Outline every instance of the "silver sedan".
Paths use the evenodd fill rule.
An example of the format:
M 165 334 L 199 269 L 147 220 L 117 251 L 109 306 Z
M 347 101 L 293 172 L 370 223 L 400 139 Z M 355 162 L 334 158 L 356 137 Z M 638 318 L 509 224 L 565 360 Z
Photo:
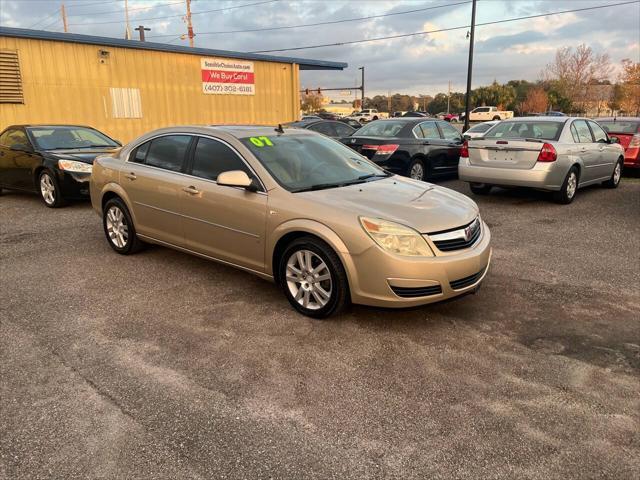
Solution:
M 615 138 L 611 138 L 597 123 L 589 119 L 576 117 L 524 117 L 502 121 L 493 127 L 482 137 L 468 140 L 462 148 L 459 165 L 459 179 L 469 182 L 472 192 L 476 194 L 488 194 L 493 186 L 521 186 L 553 191 L 556 202 L 567 204 L 572 201 L 578 188 L 600 183 L 611 188 L 617 187 L 620 181 L 625 152 Z

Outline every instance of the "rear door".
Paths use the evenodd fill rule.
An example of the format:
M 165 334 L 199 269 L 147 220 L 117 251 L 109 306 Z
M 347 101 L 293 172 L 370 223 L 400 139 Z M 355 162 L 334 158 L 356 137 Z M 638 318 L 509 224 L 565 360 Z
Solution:
M 463 141 L 462 136 L 457 129 L 452 126 L 447 122 L 437 122 L 437 125 L 444 140 L 447 148 L 447 157 L 446 161 L 448 169 L 457 170 L 459 162 L 460 152 Z
M 120 184 L 125 190 L 130 200 L 138 233 L 177 246 L 184 246 L 183 204 L 182 206 L 183 193 L 182 189 L 188 181 L 185 174 L 187 153 L 190 148 L 193 136 L 185 134 L 171 134 L 157 137 L 140 145 L 132 151 L 124 168 L 120 173 Z
M 618 146 L 610 143 L 607 133 L 595 122 L 588 120 L 587 122 L 592 132 L 598 153 L 599 164 L 597 168 L 594 169 L 599 177 L 602 178 L 608 177 L 612 175 L 614 166 L 620 155 L 620 150 Z
M 429 172 L 435 174 L 442 174 L 452 168 L 449 162 L 448 154 L 449 146 L 449 142 L 445 140 L 441 137 L 440 131 L 435 121 L 425 121 L 414 127 L 414 134 L 418 137 L 424 139 L 422 151 L 427 157 L 429 161 Z
M 570 129 L 576 146 L 575 154 L 581 159 L 585 169 L 581 173 L 580 183 L 584 183 L 601 177 L 599 170 L 601 167 L 599 145 L 595 143 L 590 128 L 585 120 L 580 119 L 572 122 Z
M 265 234 L 267 203 L 268 198 L 265 191 L 252 192 L 243 188 L 217 185 L 216 180 L 219 174 L 226 171 L 241 170 L 260 184 L 260 180 L 236 150 L 223 140 L 206 137 L 198 137 L 189 166 L 190 176 L 182 178 L 182 185 L 189 190 L 180 192 L 185 214 L 184 218 L 186 245 L 188 249 L 256 271 L 265 272 Z

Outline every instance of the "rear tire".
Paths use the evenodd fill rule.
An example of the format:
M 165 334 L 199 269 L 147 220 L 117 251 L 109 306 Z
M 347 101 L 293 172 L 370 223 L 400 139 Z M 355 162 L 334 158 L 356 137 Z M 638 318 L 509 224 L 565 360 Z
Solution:
M 488 195 L 491 191 L 493 187 L 492 185 L 483 183 L 470 183 L 469 186 L 472 193 L 478 195 Z
M 297 239 L 287 246 L 280 259 L 278 267 L 279 281 L 285 295 L 293 307 L 299 312 L 312 318 L 321 319 L 334 315 L 343 310 L 350 302 L 350 294 L 347 276 L 343 266 L 338 256 L 331 247 L 321 240 L 312 236 L 306 236 Z
M 54 173 L 46 169 L 41 171 L 38 177 L 38 182 L 37 186 L 40 197 L 48 208 L 59 208 L 65 205 L 66 201 L 62 196 L 61 189 Z
M 424 163 L 421 159 L 414 159 L 410 164 L 407 170 L 406 175 L 410 178 L 421 181 L 425 181 L 427 177 L 427 172 L 426 167 Z
M 566 176 L 564 180 L 560 190 L 554 193 L 554 199 L 556 203 L 563 204 L 570 204 L 574 200 L 578 187 L 579 177 L 579 173 L 577 167 L 573 166 L 569 171 Z
M 113 198 L 107 201 L 103 209 L 103 226 L 106 238 L 112 249 L 118 253 L 124 255 L 134 254 L 143 248 L 144 244 L 137 236 L 131 216 L 124 202 L 119 198 Z
M 617 188 L 620 183 L 622 174 L 623 166 L 623 159 L 618 159 L 614 168 L 614 170 L 610 179 L 602 183 L 603 186 L 607 188 Z

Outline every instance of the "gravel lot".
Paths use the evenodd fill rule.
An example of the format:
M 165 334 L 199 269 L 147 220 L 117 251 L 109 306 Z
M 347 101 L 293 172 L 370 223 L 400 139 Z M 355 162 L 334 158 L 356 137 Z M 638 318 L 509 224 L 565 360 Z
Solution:
M 475 198 L 494 235 L 493 266 L 479 294 L 447 303 L 401 311 L 357 307 L 330 321 L 312 321 L 295 313 L 274 285 L 233 269 L 157 246 L 131 257 L 116 256 L 105 243 L 99 219 L 85 202 L 52 212 L 35 197 L 7 192 L 0 199 L 0 478 L 210 478 L 347 479 L 382 478 L 425 479 L 480 478 L 637 479 L 640 475 L 640 302 L 638 293 L 640 238 L 640 180 L 625 178 L 618 190 L 591 188 L 579 192 L 572 206 L 554 205 L 544 193 L 513 190 Z M 463 183 L 451 179 L 442 184 L 469 194 Z

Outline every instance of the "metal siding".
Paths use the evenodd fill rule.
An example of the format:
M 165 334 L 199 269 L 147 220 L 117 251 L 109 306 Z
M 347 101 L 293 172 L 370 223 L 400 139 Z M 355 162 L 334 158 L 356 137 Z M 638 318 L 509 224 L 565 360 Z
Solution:
M 155 128 L 183 124 L 229 124 L 238 123 L 261 124 L 274 124 L 296 120 L 299 112 L 299 66 L 295 64 L 255 61 L 255 96 L 202 94 L 200 67 L 200 56 L 180 53 L 151 51 L 22 38 L 0 37 L 0 49 L 18 50 L 21 64 L 24 98 L 24 105 L 0 104 L 0 130 L 11 124 L 36 123 L 62 123 L 90 125 L 124 142 Z M 110 88 L 136 88 L 140 90 L 143 118 L 113 118 Z M 100 49 L 110 51 L 106 64 L 101 64 L 98 53 Z

